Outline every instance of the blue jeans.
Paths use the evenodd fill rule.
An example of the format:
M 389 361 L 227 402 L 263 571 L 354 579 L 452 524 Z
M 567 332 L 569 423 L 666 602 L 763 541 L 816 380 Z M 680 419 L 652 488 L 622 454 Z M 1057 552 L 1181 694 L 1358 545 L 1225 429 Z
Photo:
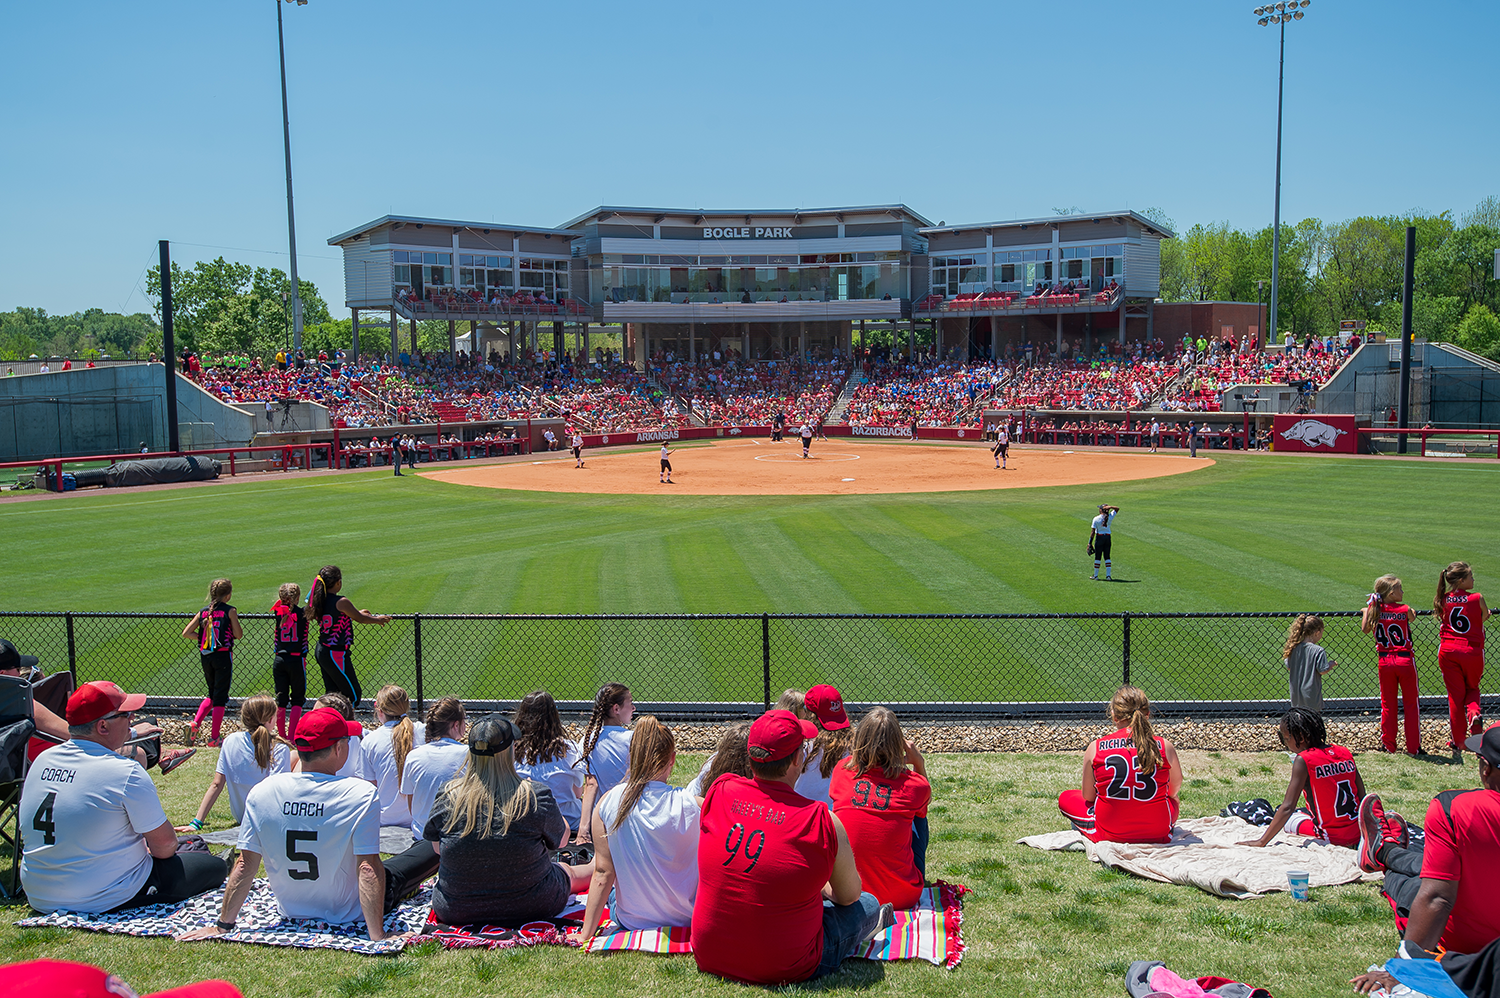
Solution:
M 912 846 L 915 864 L 919 872 L 925 876 L 925 867 L 926 855 L 930 837 L 929 824 L 927 817 L 916 817 L 913 822 Z
M 880 904 L 874 895 L 864 891 L 854 903 L 842 906 L 825 899 L 823 910 L 824 947 L 821 962 L 810 979 L 815 979 L 838 971 L 843 960 L 853 954 L 857 946 L 871 933 L 878 921 Z

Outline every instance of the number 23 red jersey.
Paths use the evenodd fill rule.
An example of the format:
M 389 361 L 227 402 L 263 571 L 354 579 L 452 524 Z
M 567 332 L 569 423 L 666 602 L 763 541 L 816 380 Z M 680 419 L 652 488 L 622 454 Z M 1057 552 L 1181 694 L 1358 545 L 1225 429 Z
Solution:
M 1357 768 L 1350 750 L 1340 745 L 1330 745 L 1323 748 L 1308 749 L 1299 754 L 1307 768 L 1309 781 L 1305 794 L 1314 821 L 1323 836 L 1335 845 L 1354 846 L 1359 840 L 1358 815 L 1359 805 Z
M 1379 657 L 1384 658 L 1390 656 L 1410 658 L 1413 653 L 1413 649 L 1409 618 L 1410 610 L 1406 604 L 1396 604 L 1381 602 L 1378 606 L 1374 633 Z
M 1485 633 L 1480 609 L 1481 595 L 1475 592 L 1448 592 L 1444 598 L 1442 617 L 1440 624 L 1441 643 L 1445 646 L 1461 649 L 1483 649 L 1485 641 Z
M 1093 761 L 1097 793 L 1094 807 L 1097 835 L 1100 840 L 1123 842 L 1165 842 L 1170 840 L 1173 819 L 1169 796 L 1171 770 L 1166 758 L 1164 739 L 1156 738 L 1160 760 L 1152 773 L 1142 773 L 1135 744 L 1128 729 L 1122 728 L 1113 734 L 1099 739 Z

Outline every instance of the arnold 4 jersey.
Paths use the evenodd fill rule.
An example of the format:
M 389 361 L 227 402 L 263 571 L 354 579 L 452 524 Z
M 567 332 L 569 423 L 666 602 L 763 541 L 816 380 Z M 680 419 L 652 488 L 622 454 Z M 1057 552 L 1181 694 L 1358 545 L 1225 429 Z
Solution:
M 1314 821 L 1324 838 L 1336 845 L 1349 846 L 1357 844 L 1359 837 L 1358 819 L 1359 803 L 1357 768 L 1350 750 L 1340 745 L 1330 745 L 1323 748 L 1309 749 L 1299 754 L 1308 769 L 1309 782 L 1305 795 Z
M 376 787 L 368 781 L 318 773 L 285 773 L 268 777 L 247 794 L 238 847 L 262 856 L 269 882 L 281 911 L 287 917 L 320 919 L 335 923 L 359 922 L 363 917 L 360 905 L 356 856 L 379 854 L 380 806 Z
M 1410 609 L 1406 604 L 1383 603 L 1379 604 L 1374 631 L 1378 655 L 1382 658 L 1389 656 L 1412 657 L 1413 647 L 1409 619 Z
M 1442 644 L 1451 647 L 1483 649 L 1485 641 L 1485 633 L 1480 609 L 1481 595 L 1474 592 L 1448 592 L 1444 598 L 1440 631 Z

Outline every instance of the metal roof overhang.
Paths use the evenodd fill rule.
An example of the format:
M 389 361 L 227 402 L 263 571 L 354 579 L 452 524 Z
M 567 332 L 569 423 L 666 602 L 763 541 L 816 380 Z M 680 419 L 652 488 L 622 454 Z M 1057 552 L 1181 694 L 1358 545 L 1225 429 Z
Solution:
M 567 229 L 592 221 L 606 221 L 615 216 L 661 216 L 665 218 L 684 219 L 690 224 L 696 218 L 767 217 L 834 217 L 839 215 L 884 214 L 898 218 L 908 218 L 920 226 L 931 226 L 931 221 L 904 204 L 836 207 L 771 209 L 712 209 L 658 208 L 638 206 L 614 206 L 602 205 L 565 223 Z
M 504 232 L 560 236 L 566 238 L 579 238 L 584 234 L 575 230 L 513 225 L 490 222 L 479 222 L 392 215 L 387 215 L 366 224 L 329 238 L 327 245 L 339 245 L 348 240 L 388 225 L 395 227 L 410 225 L 421 227 L 429 225 L 440 228 L 468 229 L 487 233 Z
M 918 230 L 921 235 L 930 236 L 988 229 L 1009 228 L 1049 227 L 1055 224 L 1070 222 L 1077 223 L 1130 218 L 1149 231 L 1166 238 L 1175 238 L 1175 234 L 1158 223 L 1137 212 L 1128 210 L 1089 213 L 1074 215 L 1055 215 L 1037 218 L 926 227 Z

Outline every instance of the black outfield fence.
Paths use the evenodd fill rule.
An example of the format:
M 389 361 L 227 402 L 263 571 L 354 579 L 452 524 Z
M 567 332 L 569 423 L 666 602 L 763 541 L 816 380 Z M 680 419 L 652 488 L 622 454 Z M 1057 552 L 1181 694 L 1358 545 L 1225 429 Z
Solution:
M 755 715 L 787 689 L 832 682 L 852 706 L 887 703 L 914 720 L 1068 720 L 1099 717 L 1100 706 L 1125 681 L 1146 689 L 1162 717 L 1261 717 L 1285 710 L 1289 690 L 1281 650 L 1293 612 L 935 615 L 732 614 L 714 615 L 402 615 L 383 626 L 356 625 L 352 659 L 368 700 L 386 682 L 404 686 L 419 704 L 454 695 L 474 707 L 507 707 L 535 688 L 549 689 L 565 712 L 586 710 L 600 684 L 616 680 L 630 686 L 639 710 L 679 719 L 713 720 Z M 26 654 L 38 655 L 46 672 L 69 669 L 79 682 L 105 678 L 147 695 L 157 710 L 195 705 L 205 693 L 195 642 L 180 635 L 191 614 L 52 612 L 2 612 L 0 632 Z M 1339 665 L 1323 679 L 1328 713 L 1357 714 L 1379 709 L 1374 640 L 1359 631 L 1359 612 L 1327 612 L 1324 645 Z M 272 616 L 243 613 L 244 638 L 235 644 L 234 698 L 271 689 Z M 1436 660 L 1437 625 L 1424 610 L 1413 626 L 1424 711 L 1446 712 Z M 323 692 L 317 666 L 309 657 L 309 697 Z

